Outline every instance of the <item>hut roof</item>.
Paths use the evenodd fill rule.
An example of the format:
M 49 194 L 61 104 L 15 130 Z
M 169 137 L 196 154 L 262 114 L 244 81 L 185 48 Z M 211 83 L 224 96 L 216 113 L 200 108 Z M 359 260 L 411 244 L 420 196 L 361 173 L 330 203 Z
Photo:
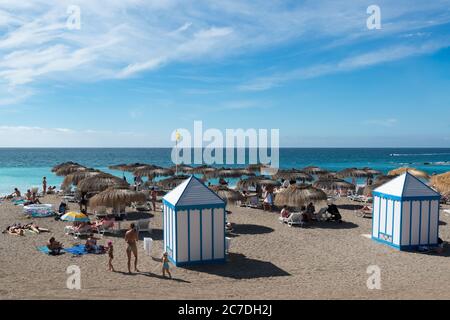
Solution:
M 166 195 L 162 198 L 167 202 L 175 206 L 189 206 L 214 205 L 220 205 L 225 204 L 224 200 L 202 183 L 199 179 L 194 176 L 191 176 L 173 190 Z
M 440 196 L 440 194 L 428 186 L 413 175 L 407 172 L 400 176 L 384 184 L 378 188 L 374 189 L 374 194 L 377 193 L 403 198 L 412 197 L 433 197 Z

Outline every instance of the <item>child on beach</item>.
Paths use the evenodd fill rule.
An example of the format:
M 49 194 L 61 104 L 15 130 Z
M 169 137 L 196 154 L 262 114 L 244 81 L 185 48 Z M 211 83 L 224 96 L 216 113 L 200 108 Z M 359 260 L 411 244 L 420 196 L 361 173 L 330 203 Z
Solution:
M 108 241 L 107 246 L 107 250 L 109 259 L 108 264 L 108 270 L 111 271 L 115 272 L 113 265 L 112 266 L 112 261 L 114 258 L 114 250 L 112 241 Z
M 168 274 L 170 279 L 172 278 L 169 268 L 169 263 L 168 256 L 167 252 L 164 252 L 162 259 L 163 266 L 162 267 L 162 274 L 164 278 L 167 271 Z

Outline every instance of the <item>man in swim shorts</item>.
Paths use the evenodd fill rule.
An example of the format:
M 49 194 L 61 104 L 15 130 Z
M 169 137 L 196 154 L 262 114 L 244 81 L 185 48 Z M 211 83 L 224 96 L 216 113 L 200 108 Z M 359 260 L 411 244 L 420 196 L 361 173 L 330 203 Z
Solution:
M 134 264 L 135 270 L 137 272 L 139 272 L 138 268 L 137 270 L 138 255 L 137 244 L 138 238 L 138 234 L 135 228 L 135 224 L 131 222 L 130 227 L 130 229 L 126 232 L 125 236 L 125 240 L 127 244 L 127 249 L 126 249 L 128 261 L 127 264 L 128 268 L 128 272 L 131 273 L 131 254 L 132 252 L 135 258 Z

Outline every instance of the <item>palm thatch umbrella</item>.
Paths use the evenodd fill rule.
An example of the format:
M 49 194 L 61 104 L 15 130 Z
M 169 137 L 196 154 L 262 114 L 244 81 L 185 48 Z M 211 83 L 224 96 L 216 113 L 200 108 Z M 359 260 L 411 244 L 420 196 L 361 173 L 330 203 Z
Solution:
M 76 189 L 80 192 L 100 192 L 105 190 L 111 187 L 119 187 L 128 188 L 129 184 L 122 179 L 112 175 L 103 173 L 81 180 L 78 184 Z
M 144 202 L 146 199 L 146 195 L 142 192 L 130 190 L 129 188 L 111 187 L 107 189 L 96 195 L 89 200 L 89 205 L 92 207 L 104 206 L 105 207 L 116 208 L 130 206 L 134 202 Z
M 81 165 L 75 162 L 69 161 L 68 162 L 64 162 L 56 165 L 50 170 L 53 172 L 55 172 L 62 168 L 66 166 L 70 166 L 74 165 L 81 166 Z
M 366 178 L 370 176 L 370 174 L 364 170 L 363 169 L 353 168 L 348 168 L 337 172 L 337 177 L 340 178 Z
M 364 170 L 370 177 L 379 176 L 377 175 L 382 175 L 382 172 L 378 170 L 373 169 L 368 167 L 366 167 L 361 170 Z
M 144 177 L 145 176 L 151 179 L 152 179 L 159 176 L 170 176 L 174 174 L 174 171 L 170 169 L 166 168 L 157 168 L 147 167 L 143 167 L 133 171 L 134 176 Z
M 263 186 L 271 186 L 275 187 L 276 186 L 280 186 L 281 184 L 279 181 L 273 180 L 268 177 L 262 176 L 252 176 L 254 177 L 249 177 L 245 179 L 240 179 L 237 183 L 237 189 L 241 190 L 246 189 L 250 187 Z
M 336 172 L 328 171 L 324 171 L 324 172 L 317 174 L 318 179 L 337 179 L 337 174 Z
M 311 175 L 323 175 L 327 173 L 328 173 L 328 171 L 319 167 L 315 166 L 309 166 L 304 168 L 300 171 L 302 171 Z
M 239 178 L 243 176 L 252 176 L 256 175 L 252 172 L 246 169 L 242 168 L 223 168 L 215 171 L 210 174 L 204 174 L 209 178 L 213 177 L 220 178 Z
M 156 169 L 157 168 L 161 168 L 158 166 L 149 164 L 137 163 L 133 163 L 131 164 L 122 164 L 109 166 L 109 169 L 113 170 L 117 170 L 125 172 L 132 172 L 138 169 L 138 168 L 149 167 Z
M 202 166 L 193 167 L 190 173 L 195 174 L 203 174 L 214 173 L 217 169 L 213 167 L 206 165 L 200 165 Z
M 383 184 L 390 181 L 396 177 L 395 175 L 388 176 L 386 175 L 380 175 L 375 179 L 374 184 Z
M 93 170 L 83 171 L 78 171 L 67 175 L 64 179 L 61 186 L 63 189 L 67 188 L 72 185 L 78 185 L 78 183 L 87 178 L 95 176 L 103 173 L 102 171 L 91 169 Z
M 438 190 L 442 195 L 446 196 L 449 194 L 450 190 L 450 172 L 448 172 L 441 174 L 432 176 L 430 181 L 432 186 Z
M 299 180 L 303 182 L 309 181 L 313 181 L 314 179 L 311 175 L 305 172 L 295 169 L 291 169 L 287 170 L 279 170 L 276 174 L 272 176 L 272 178 L 277 180 L 281 179 L 286 180 Z
M 218 196 L 228 203 L 234 203 L 237 201 L 242 201 L 244 200 L 244 196 L 239 192 L 235 190 L 231 189 L 227 188 L 229 187 L 218 185 L 216 185 L 209 188 L 212 190 L 219 195 Z
M 183 175 L 175 175 L 177 176 L 170 177 L 156 182 L 157 185 L 166 190 L 168 190 L 172 189 L 176 187 L 190 177 L 191 176 Z
M 372 192 L 379 187 L 386 183 L 387 182 L 377 181 L 379 182 L 375 182 L 371 185 L 367 185 L 365 186 L 363 191 L 364 195 L 368 196 L 372 196 Z
M 171 170 L 175 173 L 180 173 L 191 174 L 194 168 L 191 166 L 184 164 L 178 164 L 180 165 L 175 165 L 169 168 Z
M 275 205 L 280 206 L 286 205 L 290 207 L 294 207 L 297 208 L 307 204 L 307 203 L 312 202 L 324 201 L 327 200 L 327 196 L 325 192 L 312 186 L 308 185 L 290 185 L 290 186 L 275 196 Z
M 320 189 L 329 190 L 355 190 L 355 185 L 351 183 L 341 179 L 320 179 L 313 183 L 313 186 Z
M 270 170 L 270 168 L 269 166 L 265 164 L 258 163 L 256 164 L 252 164 L 248 165 L 247 169 L 248 171 L 262 174 L 268 170 Z
M 411 174 L 417 178 L 428 179 L 431 177 L 425 172 L 424 171 L 413 168 L 405 167 L 401 167 L 396 169 L 395 169 L 388 172 L 388 175 L 391 176 L 397 176 L 403 174 L 407 172 Z
M 70 174 L 76 172 L 93 170 L 77 164 L 71 164 L 73 165 L 69 165 L 63 166 L 56 170 L 55 173 L 58 176 L 66 176 Z

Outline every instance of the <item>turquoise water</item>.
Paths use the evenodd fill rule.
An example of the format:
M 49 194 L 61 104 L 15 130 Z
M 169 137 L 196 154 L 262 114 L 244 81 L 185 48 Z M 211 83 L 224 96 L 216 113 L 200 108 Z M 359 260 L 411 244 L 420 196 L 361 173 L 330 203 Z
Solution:
M 172 166 L 170 148 L 145 148 L 101 149 L 85 148 L 75 149 L 63 148 L 59 149 L 3 148 L 0 152 L 0 194 L 4 195 L 12 192 L 13 188 L 17 187 L 22 191 L 34 186 L 40 187 L 43 175 L 47 177 L 48 184 L 59 186 L 63 179 L 51 173 L 51 167 L 62 162 L 73 161 L 121 176 L 122 172 L 106 169 L 110 165 L 124 163 L 133 163 L 137 162 L 154 164 L 162 166 Z M 439 173 L 450 171 L 450 149 L 398 148 L 369 149 L 365 148 L 340 149 L 322 148 L 281 148 L 280 153 L 280 168 L 300 168 L 310 165 L 316 165 L 331 170 L 339 170 L 349 167 L 369 167 L 386 172 L 400 166 L 409 166 L 418 168 L 430 173 Z M 133 180 L 131 174 L 126 173 L 129 182 Z

